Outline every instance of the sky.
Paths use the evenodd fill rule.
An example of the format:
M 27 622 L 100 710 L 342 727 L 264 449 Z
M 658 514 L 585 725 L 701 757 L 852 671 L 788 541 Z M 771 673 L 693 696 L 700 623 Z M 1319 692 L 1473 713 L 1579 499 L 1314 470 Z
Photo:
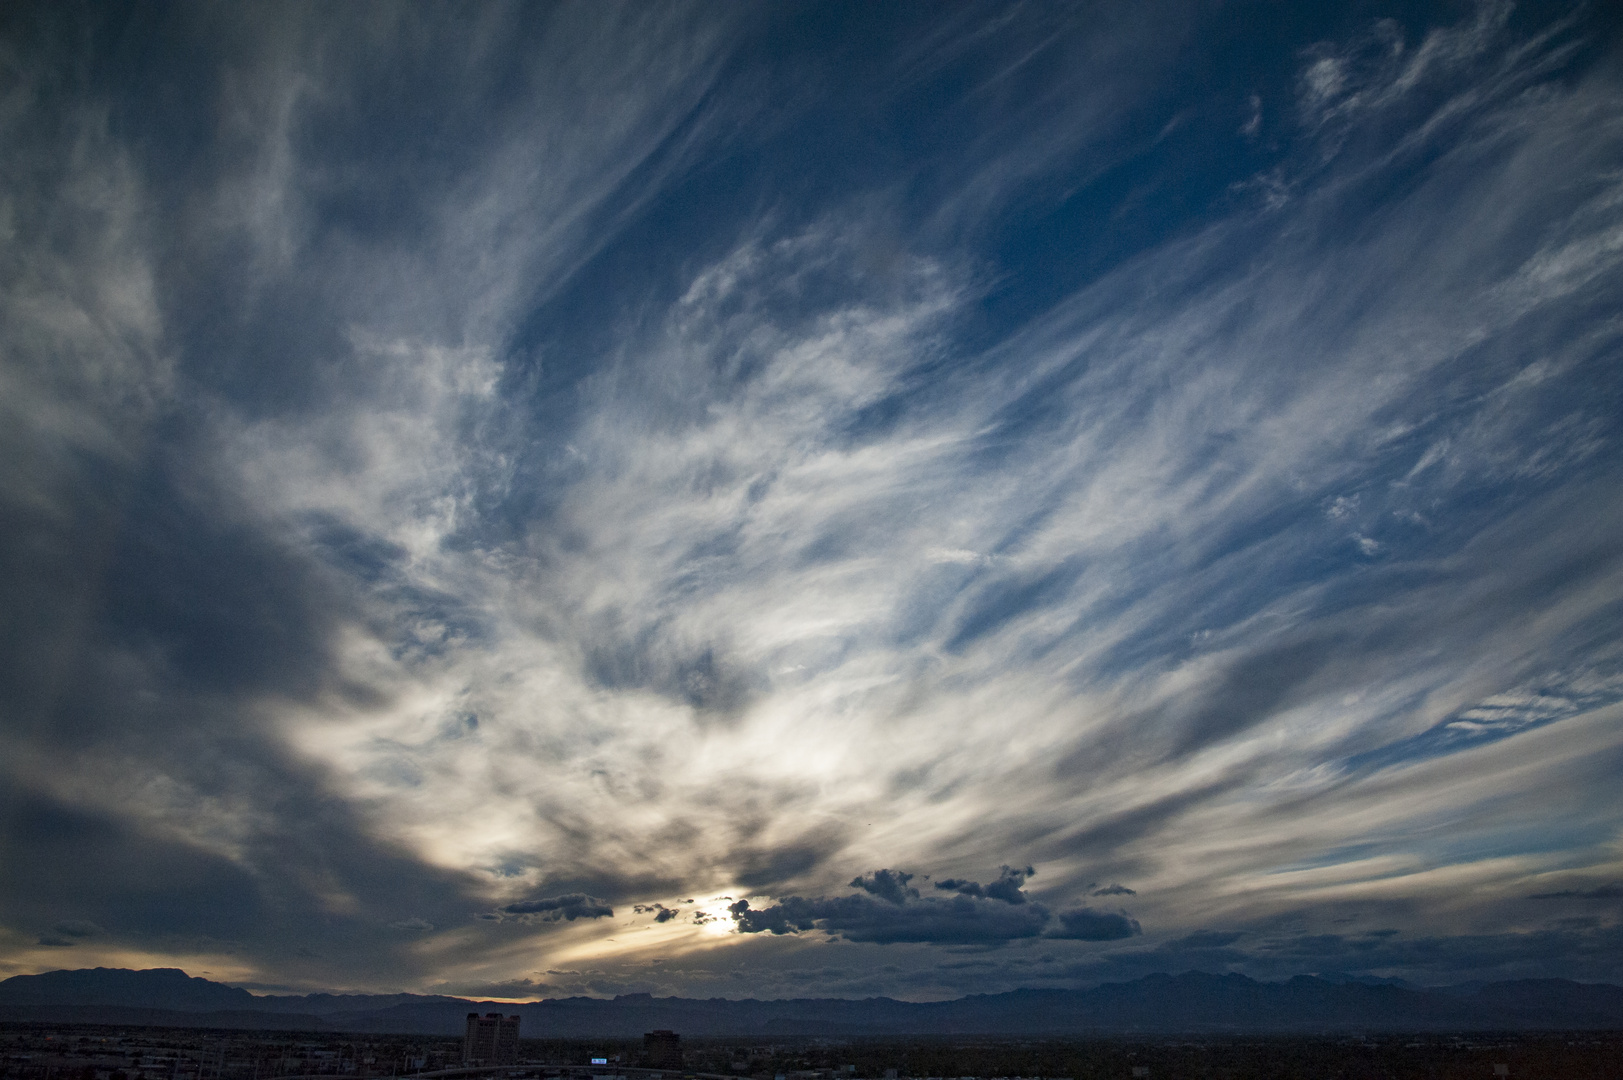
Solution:
M 1338 973 L 1440 984 L 1534 976 L 1623 982 L 1623 45 L 1611 5 L 1472 3 L 592 3 L 6 4 L 0 33 L 0 977 L 69 967 L 173 967 L 261 992 L 406 991 L 521 999 L 581 995 L 936 998 L 1199 970 L 1269 978 Z

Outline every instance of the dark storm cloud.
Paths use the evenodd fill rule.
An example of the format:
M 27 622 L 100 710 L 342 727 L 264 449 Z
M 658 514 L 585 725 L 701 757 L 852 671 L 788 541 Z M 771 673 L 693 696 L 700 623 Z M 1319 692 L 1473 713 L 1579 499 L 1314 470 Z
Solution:
M 593 919 L 613 916 L 613 909 L 605 902 L 580 893 L 575 893 L 516 902 L 501 908 L 503 914 L 520 917 L 538 915 L 545 921 L 567 920 L 572 922 L 579 918 Z
M 918 899 L 920 894 L 917 889 L 908 885 L 914 874 L 886 869 L 880 869 L 870 874 L 857 877 L 849 883 L 849 887 L 858 888 L 872 895 L 899 905 L 903 904 L 910 899 Z
M 1136 891 L 1119 884 L 1113 883 L 1109 885 L 1091 890 L 1088 895 L 1096 897 L 1119 895 L 1126 895 L 1131 896 L 1136 895 Z
M 633 910 L 638 913 L 653 914 L 655 923 L 663 923 L 671 921 L 680 916 L 681 908 L 671 908 L 657 902 L 651 905 L 634 905 Z
M 934 884 L 936 889 L 953 891 L 963 895 L 998 900 L 1011 904 L 1023 904 L 1028 900 L 1022 889 L 1027 879 L 1036 873 L 1032 867 L 1017 869 L 1004 865 L 997 880 L 983 887 L 978 882 L 961 879 L 941 879 Z
M 1142 934 L 1140 923 L 1123 913 L 1102 912 L 1084 907 L 1057 913 L 1058 929 L 1050 930 L 1047 937 L 1088 941 L 1114 941 Z
M 738 901 L 729 908 L 740 932 L 787 934 L 817 929 L 849 941 L 885 944 L 909 942 L 945 945 L 994 945 L 1040 935 L 1048 922 L 1048 910 L 1036 904 L 1020 907 L 960 895 L 947 899 L 930 897 L 900 905 L 862 895 L 833 898 L 785 897 L 762 909 L 751 909 L 747 901 Z
M 1123 914 L 1100 913 L 1085 908 L 1052 917 L 1048 907 L 1029 900 L 1019 887 L 1036 871 L 1003 866 L 998 881 L 984 887 L 967 880 L 943 879 L 935 887 L 956 893 L 952 897 L 924 896 L 906 883 L 915 875 L 884 869 L 854 879 L 849 885 L 863 894 L 830 898 L 782 897 L 764 908 L 754 909 L 746 899 L 734 903 L 728 908 L 740 933 L 784 935 L 817 930 L 848 941 L 887 944 L 908 942 L 944 945 L 994 945 L 1041 936 L 1091 941 L 1116 940 L 1142 932 L 1137 923 Z

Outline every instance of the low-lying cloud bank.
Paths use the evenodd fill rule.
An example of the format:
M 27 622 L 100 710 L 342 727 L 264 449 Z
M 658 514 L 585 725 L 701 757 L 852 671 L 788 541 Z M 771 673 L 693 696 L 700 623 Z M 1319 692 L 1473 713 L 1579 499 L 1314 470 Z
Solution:
M 781 897 L 764 908 L 752 908 L 748 899 L 735 901 L 728 909 L 740 933 L 784 935 L 816 930 L 848 941 L 881 944 L 908 942 L 948 945 L 1000 945 L 1016 940 L 1041 937 L 1085 941 L 1114 941 L 1142 934 L 1141 926 L 1125 912 L 1103 912 L 1084 907 L 1057 912 L 1030 900 L 1021 888 L 1034 869 L 1014 870 L 1005 865 L 998 880 L 984 887 L 974 881 L 944 878 L 933 886 L 957 894 L 946 898 L 923 894 L 908 884 L 915 875 L 885 868 L 851 881 L 860 894 L 828 898 Z
M 566 920 L 571 922 L 579 918 L 592 919 L 614 916 L 614 910 L 605 902 L 581 893 L 573 893 L 554 897 L 548 897 L 516 902 L 502 907 L 497 917 L 506 916 L 521 917 L 537 916 L 546 921 Z

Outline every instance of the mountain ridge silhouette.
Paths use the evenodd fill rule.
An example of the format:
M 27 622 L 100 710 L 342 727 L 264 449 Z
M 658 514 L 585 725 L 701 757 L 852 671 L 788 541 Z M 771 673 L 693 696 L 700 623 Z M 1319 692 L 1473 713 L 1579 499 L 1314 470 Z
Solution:
M 1164 973 L 1082 989 L 1024 989 L 932 1002 L 907 1002 L 889 998 L 701 999 L 632 994 L 611 998 L 567 997 L 516 1003 L 437 995 L 355 994 L 260 995 L 173 969 L 92 969 L 23 975 L 0 981 L 0 1020 L 408 1034 L 460 1034 L 468 1011 L 495 1011 L 522 1016 L 525 1037 L 634 1037 L 654 1028 L 674 1029 L 693 1037 L 798 1036 L 880 1037 L 948 1034 L 1073 1036 L 1142 1033 L 1623 1029 L 1623 987 L 1557 979 L 1515 980 L 1426 989 L 1386 981 L 1300 975 L 1281 982 L 1262 982 L 1240 974 Z

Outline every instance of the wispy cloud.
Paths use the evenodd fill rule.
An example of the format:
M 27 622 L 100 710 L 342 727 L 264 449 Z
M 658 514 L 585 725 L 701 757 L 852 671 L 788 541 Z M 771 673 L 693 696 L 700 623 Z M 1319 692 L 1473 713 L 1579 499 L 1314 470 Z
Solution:
M 1187 11 L 1089 29 L 1064 12 L 960 13 L 876 53 L 894 74 L 871 116 L 925 114 L 899 161 L 805 167 L 799 144 L 870 145 L 831 81 L 807 75 L 802 96 L 757 96 L 772 17 L 677 7 L 485 9 L 472 21 L 371 7 L 277 19 L 256 8 L 184 23 L 222 49 L 196 129 L 213 158 L 146 136 L 121 141 L 105 91 L 36 127 L 58 59 L 23 63 L 3 117 L 24 152 L 7 164 L 3 355 L 7 587 L 16 589 L 2 747 L 29 845 L 81 834 L 89 852 L 142 844 L 176 881 L 212 881 L 215 915 L 176 919 L 115 894 L 65 907 L 71 884 L 7 898 L 0 919 L 46 948 L 245 948 L 276 980 L 503 986 L 553 986 L 586 993 L 635 986 L 659 953 L 662 983 L 755 992 L 727 967 L 748 954 L 762 986 L 794 984 L 812 938 L 862 972 L 806 977 L 845 992 L 945 993 L 942 948 L 997 946 L 999 978 L 1045 984 L 1189 961 L 1241 967 L 1523 969 L 1539 951 L 1610 949 L 1607 927 L 1552 929 L 1539 913 L 1615 877 L 1618 654 L 1616 295 L 1623 264 L 1617 80 L 1584 57 L 1581 20 L 1527 32 L 1490 4 L 1445 28 L 1376 23 L 1355 39 L 1294 44 L 1283 89 L 1245 87 L 1211 123 L 1257 170 L 1204 180 L 1209 209 L 1092 266 L 1033 312 L 1005 293 L 1068 199 L 1099 199 L 1098 221 L 1163 204 L 1200 107 L 1164 117 L 1151 89 L 1202 36 Z M 1447 937 L 1467 912 L 1481 940 Z

